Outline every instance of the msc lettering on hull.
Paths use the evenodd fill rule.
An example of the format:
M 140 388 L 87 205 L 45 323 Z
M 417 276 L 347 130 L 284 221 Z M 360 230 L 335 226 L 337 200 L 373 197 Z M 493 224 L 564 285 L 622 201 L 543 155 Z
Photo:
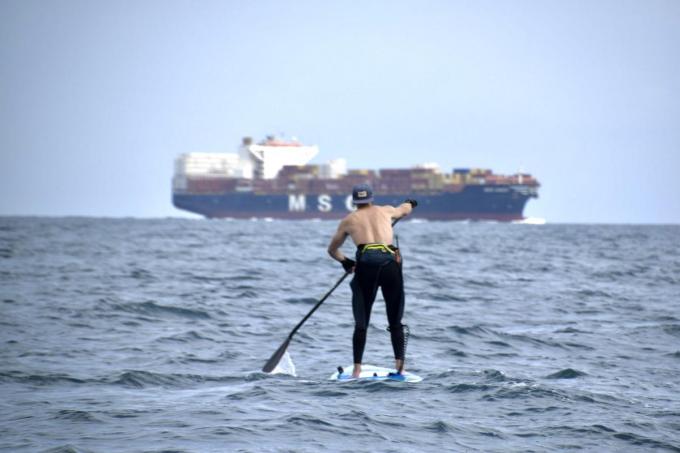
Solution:
M 290 194 L 289 197 L 289 211 L 293 212 L 296 211 L 306 211 L 306 197 L 303 195 L 294 195 Z
M 288 210 L 291 212 L 305 212 L 307 207 L 306 196 L 304 195 L 300 195 L 290 194 L 289 197 Z M 316 207 L 319 212 L 331 212 L 333 209 L 332 197 L 327 194 L 322 194 L 317 197 L 316 203 Z M 352 202 L 352 195 L 345 197 L 344 204 L 345 209 L 352 212 L 355 208 Z

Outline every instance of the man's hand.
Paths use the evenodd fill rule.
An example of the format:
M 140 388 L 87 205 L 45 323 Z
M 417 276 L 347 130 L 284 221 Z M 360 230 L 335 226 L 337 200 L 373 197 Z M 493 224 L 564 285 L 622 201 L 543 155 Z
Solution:
M 418 203 L 415 199 L 408 199 L 403 202 L 411 204 L 412 208 L 413 208 L 417 207 Z
M 355 261 L 349 258 L 345 257 L 341 262 L 342 265 L 344 269 L 347 273 L 352 273 L 356 263 Z

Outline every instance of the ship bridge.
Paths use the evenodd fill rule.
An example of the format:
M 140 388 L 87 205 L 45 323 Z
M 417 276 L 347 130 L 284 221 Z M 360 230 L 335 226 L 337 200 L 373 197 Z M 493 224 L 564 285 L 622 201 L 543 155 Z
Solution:
M 243 176 L 247 178 L 262 179 L 274 179 L 284 166 L 296 166 L 305 165 L 319 153 L 318 146 L 309 146 L 303 145 L 295 139 L 288 140 L 278 139 L 273 136 L 269 136 L 263 141 L 253 145 L 251 138 L 245 137 L 239 152 L 239 157 L 243 167 Z

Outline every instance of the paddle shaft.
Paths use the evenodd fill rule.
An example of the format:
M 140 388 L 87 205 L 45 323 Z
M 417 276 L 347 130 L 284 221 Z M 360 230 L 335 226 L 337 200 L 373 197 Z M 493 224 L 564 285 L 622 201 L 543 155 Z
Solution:
M 316 304 L 310 311 L 294 328 L 288 336 L 288 340 L 292 339 L 292 338 L 299 329 L 307 320 L 321 305 L 334 291 L 345 279 L 351 272 L 346 272 L 335 284 Z

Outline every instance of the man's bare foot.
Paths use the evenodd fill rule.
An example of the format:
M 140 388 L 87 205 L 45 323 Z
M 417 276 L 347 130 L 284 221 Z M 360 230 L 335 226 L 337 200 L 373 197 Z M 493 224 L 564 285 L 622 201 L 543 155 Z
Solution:
M 352 378 L 359 378 L 361 373 L 361 364 L 354 364 L 352 375 Z

